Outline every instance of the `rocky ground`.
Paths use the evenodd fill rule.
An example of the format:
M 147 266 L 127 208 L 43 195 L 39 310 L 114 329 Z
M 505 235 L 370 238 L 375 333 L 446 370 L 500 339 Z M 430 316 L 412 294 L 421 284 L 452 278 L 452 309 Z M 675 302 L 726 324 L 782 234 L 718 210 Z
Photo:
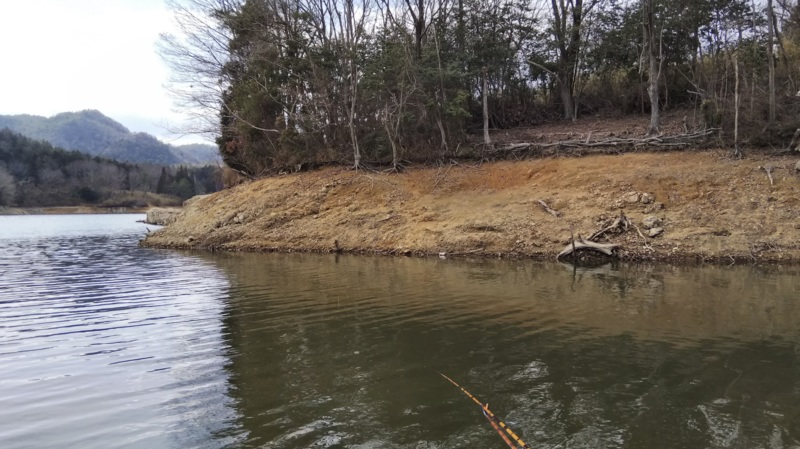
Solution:
M 625 259 L 715 261 L 723 263 L 769 261 L 800 262 L 800 178 L 796 170 L 797 156 L 775 156 L 764 153 L 748 153 L 744 160 L 732 158 L 729 150 L 680 151 L 558 157 L 487 163 L 456 163 L 435 167 L 412 167 L 400 174 L 331 168 L 252 181 L 190 202 L 179 215 L 176 222 L 148 236 L 143 246 L 238 251 L 271 251 L 362 252 L 401 255 L 457 255 L 551 258 L 566 247 L 572 235 L 586 237 L 612 224 L 622 211 L 631 223 L 627 230 L 615 227 L 596 240 L 620 244 L 615 256 Z M 558 214 L 547 212 L 541 201 Z M 771 168 L 772 183 L 764 167 Z

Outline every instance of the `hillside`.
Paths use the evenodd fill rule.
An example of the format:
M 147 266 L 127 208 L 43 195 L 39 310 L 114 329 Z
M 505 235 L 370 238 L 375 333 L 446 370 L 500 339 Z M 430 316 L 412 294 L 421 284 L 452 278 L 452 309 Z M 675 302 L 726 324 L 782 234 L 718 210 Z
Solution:
M 724 263 L 768 261 L 800 261 L 800 181 L 795 168 L 797 157 L 753 154 L 742 160 L 731 158 L 728 149 L 571 157 L 549 157 L 513 162 L 451 164 L 443 167 L 413 167 L 400 174 L 334 168 L 256 180 L 191 202 L 173 224 L 147 237 L 144 246 L 246 251 L 364 252 L 386 254 L 440 254 L 469 256 L 554 257 L 570 240 L 570 231 L 585 237 L 612 224 L 622 210 L 642 234 L 632 226 L 625 232 L 610 231 L 603 238 L 621 245 L 620 256 L 627 259 L 720 261 Z M 547 212 L 539 200 L 560 213 L 558 217 Z M 772 167 L 773 185 L 767 177 L 764 167 Z
M 34 115 L 0 115 L 0 129 L 7 128 L 15 132 L 34 139 L 46 141 L 55 146 L 69 150 L 80 151 L 91 155 L 109 158 L 125 162 L 167 165 L 184 164 L 205 164 L 212 163 L 218 159 L 216 146 L 199 144 L 180 146 L 175 146 L 163 143 L 151 135 L 144 133 L 133 133 L 121 124 L 95 110 L 86 110 L 78 112 L 64 112 L 48 118 Z
M 189 167 L 184 166 L 167 167 L 150 164 L 132 164 L 90 155 L 76 151 L 67 151 L 53 146 L 46 142 L 32 139 L 5 129 L 0 129 L 0 207 L 42 207 L 87 205 L 111 207 L 143 207 L 149 205 L 174 205 L 194 195 L 217 191 L 221 186 L 221 175 L 217 166 Z

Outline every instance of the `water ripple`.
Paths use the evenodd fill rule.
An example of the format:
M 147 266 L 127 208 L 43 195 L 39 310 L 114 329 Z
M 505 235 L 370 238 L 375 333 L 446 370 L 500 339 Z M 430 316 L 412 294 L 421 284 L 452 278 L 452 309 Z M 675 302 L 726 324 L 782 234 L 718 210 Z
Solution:
M 207 262 L 135 247 L 145 228 L 134 221 L 141 216 L 115 216 L 91 217 L 91 226 L 80 217 L 64 217 L 60 231 L 18 232 L 16 239 L 0 236 L 0 361 L 4 369 L 0 384 L 0 439 L 4 448 L 27 447 L 168 447 L 207 446 L 216 433 L 228 429 L 236 414 L 228 393 L 222 332 L 223 301 L 228 285 L 226 277 Z M 4 228 L 36 229 L 37 217 L 13 217 Z M 169 428 L 183 429 L 177 433 L 165 430 Z

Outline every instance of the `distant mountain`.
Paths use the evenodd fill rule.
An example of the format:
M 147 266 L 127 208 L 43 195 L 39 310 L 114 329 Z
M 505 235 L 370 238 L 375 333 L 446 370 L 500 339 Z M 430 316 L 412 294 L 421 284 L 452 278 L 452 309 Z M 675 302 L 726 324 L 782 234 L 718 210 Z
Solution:
M 192 165 L 213 163 L 219 159 L 216 147 L 211 145 L 197 144 L 177 146 L 166 144 L 146 133 L 132 133 L 123 125 L 95 110 L 86 110 L 78 112 L 61 113 L 49 118 L 31 115 L 0 115 L 0 129 L 6 128 L 30 138 L 46 141 L 55 146 L 121 161 L 136 163 L 149 163 L 163 165 L 188 164 Z

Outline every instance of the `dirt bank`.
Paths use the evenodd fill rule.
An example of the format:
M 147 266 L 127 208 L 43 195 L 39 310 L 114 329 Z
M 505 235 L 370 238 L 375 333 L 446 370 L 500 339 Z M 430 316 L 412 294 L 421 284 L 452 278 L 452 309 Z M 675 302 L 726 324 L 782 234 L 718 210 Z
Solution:
M 148 247 L 193 248 L 238 251 L 316 251 L 371 252 L 393 254 L 435 254 L 553 258 L 569 242 L 571 226 L 576 234 L 587 236 L 609 224 L 622 210 L 646 237 L 642 238 L 634 228 L 607 239 L 622 245 L 618 256 L 629 259 L 800 262 L 800 179 L 795 172 L 796 157 L 776 157 L 750 154 L 746 160 L 730 159 L 728 150 L 591 156 L 579 158 L 555 158 L 476 165 L 466 164 L 412 169 L 397 175 L 334 168 L 259 180 L 192 201 L 173 224 L 148 236 L 141 244 Z M 642 221 L 651 215 L 663 232 L 652 239 Z M 560 213 L 558 218 L 545 211 L 538 199 Z M 764 166 L 772 166 L 773 186 L 769 182 Z M 652 195 L 652 201 L 644 205 L 643 193 Z

